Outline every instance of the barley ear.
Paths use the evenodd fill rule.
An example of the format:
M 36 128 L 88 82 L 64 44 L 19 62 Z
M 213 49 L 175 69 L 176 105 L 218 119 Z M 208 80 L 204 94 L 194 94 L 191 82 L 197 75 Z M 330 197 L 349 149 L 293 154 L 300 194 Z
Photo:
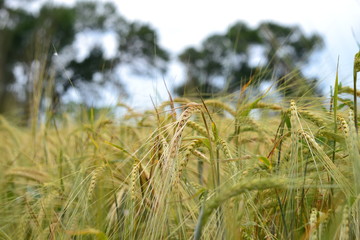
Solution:
M 309 229 L 310 240 L 314 240 L 318 239 L 318 231 L 317 227 L 318 217 L 318 212 L 316 208 L 313 208 L 311 211 L 309 223 L 310 231 Z
M 92 175 L 89 186 L 88 193 L 88 201 L 91 201 L 92 199 L 93 193 L 99 176 L 102 172 L 104 168 L 102 166 L 97 168 L 92 172 Z
M 357 89 L 356 85 L 357 81 L 357 73 L 360 72 L 360 51 L 355 55 L 354 62 L 353 74 L 354 94 L 354 111 L 355 117 L 354 115 L 354 120 L 356 131 L 357 132 L 358 132 L 357 119 L 357 94 L 356 96 Z
M 342 240 L 348 240 L 349 238 L 350 229 L 349 224 L 349 214 L 350 212 L 349 207 L 350 206 L 346 205 L 343 210 L 342 220 L 340 228 L 340 232 L 339 239 Z

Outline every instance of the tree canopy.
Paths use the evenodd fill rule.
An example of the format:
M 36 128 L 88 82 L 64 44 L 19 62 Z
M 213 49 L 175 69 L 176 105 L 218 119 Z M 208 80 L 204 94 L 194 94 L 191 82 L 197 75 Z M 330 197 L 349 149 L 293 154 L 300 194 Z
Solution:
M 179 95 L 192 94 L 199 92 L 211 95 L 220 91 L 231 92 L 236 91 L 248 81 L 251 76 L 256 75 L 257 81 L 272 80 L 277 81 L 278 86 L 283 87 L 285 95 L 302 95 L 306 92 L 317 92 L 313 87 L 316 79 L 305 79 L 301 69 L 306 63 L 313 52 L 321 47 L 323 43 L 322 39 L 319 35 L 315 34 L 308 36 L 303 33 L 299 27 L 295 26 L 284 26 L 269 22 L 261 23 L 257 28 L 252 28 L 242 22 L 238 22 L 228 28 L 224 34 L 215 34 L 205 39 L 200 48 L 190 47 L 186 49 L 179 55 L 179 59 L 185 66 L 187 73 L 187 78 L 184 84 L 178 87 L 176 91 Z M 253 63 L 253 59 L 257 57 L 262 61 Z M 284 85 L 291 85 L 285 88 Z
M 162 72 L 166 71 L 166 67 L 169 60 L 169 54 L 158 42 L 157 34 L 154 28 L 147 24 L 129 21 L 122 17 L 112 3 L 105 3 L 94 1 L 77 2 L 74 6 L 50 5 L 43 5 L 38 13 L 29 12 L 22 8 L 14 9 L 8 6 L 6 1 L 1 1 L 0 28 L 0 113 L 4 112 L 9 97 L 15 94 L 11 89 L 17 80 L 16 69 L 20 71 L 27 79 L 23 85 L 32 85 L 30 76 L 34 70 L 34 63 L 39 62 L 55 70 L 55 76 L 54 95 L 53 102 L 55 102 L 72 87 L 80 89 L 86 83 L 101 85 L 109 82 L 121 89 L 121 80 L 114 72 L 117 68 L 125 66 L 141 74 L 150 74 L 152 69 Z M 96 36 L 109 33 L 116 37 L 117 44 L 116 48 L 117 53 L 110 57 L 105 55 L 105 47 L 98 43 L 91 47 L 87 56 L 82 59 L 77 58 L 78 52 L 74 45 L 78 36 L 84 33 L 90 33 Z M 24 96 L 31 95 L 31 87 L 23 86 L 21 90 Z M 44 75 L 44 86 L 50 77 Z M 57 58 L 51 57 L 55 51 Z

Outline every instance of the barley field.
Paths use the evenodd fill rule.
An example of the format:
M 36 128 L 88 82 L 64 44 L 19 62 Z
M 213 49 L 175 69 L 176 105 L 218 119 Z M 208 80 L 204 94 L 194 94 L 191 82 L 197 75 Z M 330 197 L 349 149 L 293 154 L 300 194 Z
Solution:
M 141 112 L 119 102 L 118 108 L 123 108 L 126 113 L 116 118 L 110 109 L 95 111 L 81 108 L 77 111 L 54 116 L 48 113 L 43 122 L 36 121 L 26 127 L 2 116 L 0 122 L 0 239 L 221 239 L 360 239 L 360 163 L 356 105 L 353 99 L 354 90 L 349 87 L 341 87 L 336 77 L 331 96 L 290 99 L 283 98 L 279 101 L 272 101 L 266 92 L 254 96 L 248 86 L 235 94 L 208 99 L 194 98 L 174 98 L 154 105 L 153 109 Z

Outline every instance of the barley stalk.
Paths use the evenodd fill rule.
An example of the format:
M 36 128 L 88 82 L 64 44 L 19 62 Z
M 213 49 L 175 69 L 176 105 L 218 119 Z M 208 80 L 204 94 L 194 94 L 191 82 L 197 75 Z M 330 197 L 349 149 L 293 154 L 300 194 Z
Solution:
M 201 211 L 197 224 L 194 235 L 194 239 L 200 239 L 202 232 L 203 227 L 205 226 L 209 218 L 213 211 L 226 201 L 231 198 L 239 195 L 243 193 L 248 191 L 259 190 L 263 190 L 271 188 L 279 188 L 284 187 L 287 183 L 286 179 L 266 178 L 261 179 L 257 179 L 242 181 L 222 191 L 218 194 L 206 201 L 204 206 Z
M 299 130 L 298 132 L 299 136 L 305 140 L 309 146 L 316 150 L 317 155 L 319 159 L 326 169 L 328 173 L 332 176 L 336 183 L 340 185 L 342 189 L 347 196 L 351 195 L 353 189 L 351 185 L 344 175 L 342 174 L 338 168 L 331 160 L 326 154 L 324 151 L 315 140 L 315 139 L 303 130 Z

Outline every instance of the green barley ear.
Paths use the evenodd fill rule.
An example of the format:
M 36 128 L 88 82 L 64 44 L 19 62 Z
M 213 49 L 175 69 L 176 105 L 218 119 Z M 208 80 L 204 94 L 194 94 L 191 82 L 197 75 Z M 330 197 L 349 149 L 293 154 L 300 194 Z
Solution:
M 313 208 L 311 211 L 309 223 L 309 235 L 310 235 L 309 239 L 312 240 L 318 239 L 318 228 L 317 224 L 318 220 L 318 216 L 319 214 L 316 208 Z
M 208 134 L 206 129 L 204 127 L 197 123 L 193 121 L 189 120 L 188 121 L 186 125 L 186 126 L 191 128 L 201 134 L 202 136 L 207 137 L 209 136 L 209 134 Z M 212 141 L 216 141 L 215 140 L 214 136 L 210 135 L 210 140 Z
M 355 124 L 356 132 L 358 132 L 357 119 L 357 94 L 356 96 L 357 89 L 356 85 L 357 77 L 357 73 L 360 72 L 360 51 L 355 55 L 354 62 L 353 76 L 354 78 L 353 82 L 354 86 L 354 114 L 355 112 L 354 120 Z
M 325 123 L 323 119 L 317 116 L 311 112 L 309 111 L 299 110 L 301 111 L 298 111 L 302 117 L 308 120 L 320 128 L 321 127 L 325 126 Z
M 207 106 L 212 106 L 216 108 L 222 109 L 226 111 L 231 114 L 231 115 L 235 117 L 236 115 L 236 111 L 230 106 L 225 103 L 222 102 L 218 100 L 213 99 L 209 99 L 204 101 Z
M 354 64 L 354 72 L 360 72 L 360 51 L 355 55 Z
M 347 206 L 346 204 L 343 210 L 342 221 L 340 227 L 340 234 L 339 239 L 344 240 L 350 239 L 349 238 L 349 234 L 350 230 L 349 223 L 349 216 L 350 212 L 348 204 Z

